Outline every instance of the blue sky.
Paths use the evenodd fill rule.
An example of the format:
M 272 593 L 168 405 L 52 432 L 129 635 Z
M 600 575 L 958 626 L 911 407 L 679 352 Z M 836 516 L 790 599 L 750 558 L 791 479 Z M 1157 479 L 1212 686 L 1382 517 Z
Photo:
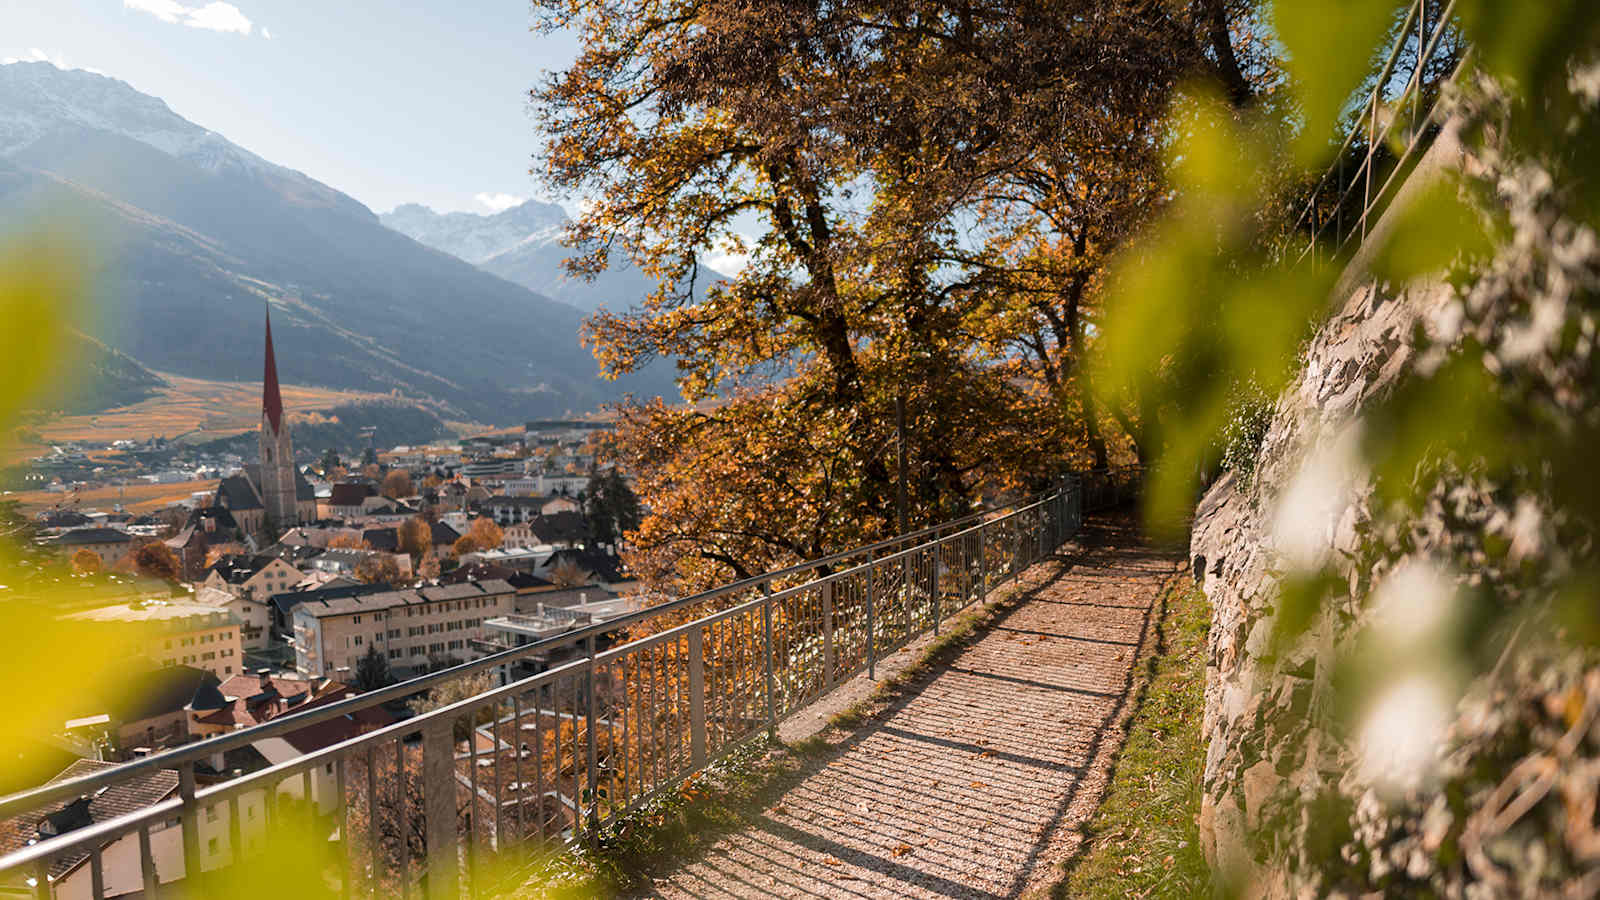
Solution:
M 0 59 L 45 57 L 61 65 L 99 71 L 164 100 L 176 113 L 272 161 L 304 172 L 382 212 L 404 202 L 420 202 L 439 210 L 488 211 L 510 199 L 545 195 L 528 171 L 540 138 L 526 95 L 547 70 L 568 64 L 577 50 L 571 36 L 535 34 L 528 0 L 164 0 L 14 0 L 0 6 Z

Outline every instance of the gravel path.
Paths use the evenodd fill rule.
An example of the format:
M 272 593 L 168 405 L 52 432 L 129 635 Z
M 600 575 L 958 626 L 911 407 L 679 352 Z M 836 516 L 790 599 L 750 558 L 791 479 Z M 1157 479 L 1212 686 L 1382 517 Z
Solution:
M 1176 571 L 1176 558 L 1145 546 L 1127 519 L 1091 521 L 1082 545 L 1028 569 L 1012 599 L 1001 602 L 974 639 L 950 662 L 909 685 L 860 727 L 837 736 L 835 748 L 742 831 L 723 837 L 696 860 L 661 878 L 645 896 L 666 898 L 789 897 L 842 898 L 1006 898 L 1052 882 L 1059 875 L 1056 863 L 1077 851 L 1080 829 L 1097 806 L 1121 740 L 1137 669 L 1150 643 L 1155 601 L 1164 580 Z

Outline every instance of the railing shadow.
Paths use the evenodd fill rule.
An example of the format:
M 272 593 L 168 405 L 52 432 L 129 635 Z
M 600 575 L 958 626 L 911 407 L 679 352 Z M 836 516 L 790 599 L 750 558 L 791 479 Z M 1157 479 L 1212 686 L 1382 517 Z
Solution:
M 1103 569 L 1086 563 L 1101 558 L 1106 547 L 1122 547 L 1117 557 L 1154 557 L 1157 551 L 1135 540 L 1136 526 L 1121 517 L 1097 517 L 1086 525 L 1080 549 L 1055 554 L 1052 575 L 992 607 L 966 637 L 943 648 L 922 673 L 899 684 L 861 725 L 814 757 L 800 772 L 778 779 L 758 801 L 766 811 L 749 819 L 737 839 L 713 849 L 672 875 L 673 895 L 699 897 L 882 896 L 886 893 L 961 898 L 1014 897 L 1032 878 L 1080 797 L 1085 774 L 1115 734 L 1134 687 L 1139 654 L 1150 634 L 1154 604 L 1106 607 L 1129 640 L 1081 642 L 1016 621 L 1024 611 L 1069 578 L 1094 577 Z M 1113 583 L 1128 576 L 1113 565 L 1102 576 Z M 928 796 L 937 796 L 939 810 L 930 817 Z M 1075 665 L 1070 684 L 1061 674 L 1065 665 Z M 997 880 L 997 863 L 1012 871 Z M 1059 790 L 1038 793 L 1046 783 Z M 1034 650 L 1046 640 L 1049 652 Z M 1012 641 L 1029 641 L 1027 651 Z

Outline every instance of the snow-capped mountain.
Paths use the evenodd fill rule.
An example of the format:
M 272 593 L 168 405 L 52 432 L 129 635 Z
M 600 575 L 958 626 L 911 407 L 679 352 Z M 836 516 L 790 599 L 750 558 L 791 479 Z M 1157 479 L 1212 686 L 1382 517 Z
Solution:
M 574 253 L 560 242 L 568 219 L 561 206 L 532 200 L 493 215 L 462 212 L 439 213 L 419 204 L 405 204 L 379 217 L 383 224 L 424 244 L 472 263 L 483 269 L 536 292 L 589 312 L 602 306 L 617 312 L 633 307 L 658 288 L 655 283 L 627 264 L 620 254 L 613 256 L 610 267 L 591 280 L 568 276 L 563 262 Z M 709 271 L 702 276 L 701 287 L 721 280 L 718 275 Z
M 348 212 L 371 213 L 351 198 L 296 171 L 273 164 L 176 114 L 160 99 L 140 92 L 121 80 L 81 70 L 59 69 L 50 62 L 18 62 L 0 66 L 0 156 L 15 156 L 46 137 L 72 127 L 124 136 L 213 173 L 233 173 L 290 183 L 301 201 L 342 207 Z
M 559 205 L 530 200 L 492 215 L 481 215 L 465 212 L 438 213 L 421 204 L 405 204 L 379 217 L 382 223 L 422 243 L 480 266 L 503 254 L 528 245 L 558 245 L 568 217 Z

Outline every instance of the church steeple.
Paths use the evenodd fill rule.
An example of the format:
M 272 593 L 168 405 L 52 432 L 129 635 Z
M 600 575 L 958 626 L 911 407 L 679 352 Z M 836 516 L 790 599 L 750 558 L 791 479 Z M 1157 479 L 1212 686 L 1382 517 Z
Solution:
M 275 358 L 270 318 L 270 307 L 266 314 L 263 392 L 263 416 L 269 422 L 274 433 L 280 431 L 282 426 L 282 404 Z
M 294 456 L 289 427 L 285 420 L 276 364 L 269 309 L 266 317 L 262 401 L 262 417 L 259 438 L 259 463 L 256 469 L 256 486 L 267 521 L 280 530 L 298 524 L 297 497 L 298 481 L 294 467 Z

